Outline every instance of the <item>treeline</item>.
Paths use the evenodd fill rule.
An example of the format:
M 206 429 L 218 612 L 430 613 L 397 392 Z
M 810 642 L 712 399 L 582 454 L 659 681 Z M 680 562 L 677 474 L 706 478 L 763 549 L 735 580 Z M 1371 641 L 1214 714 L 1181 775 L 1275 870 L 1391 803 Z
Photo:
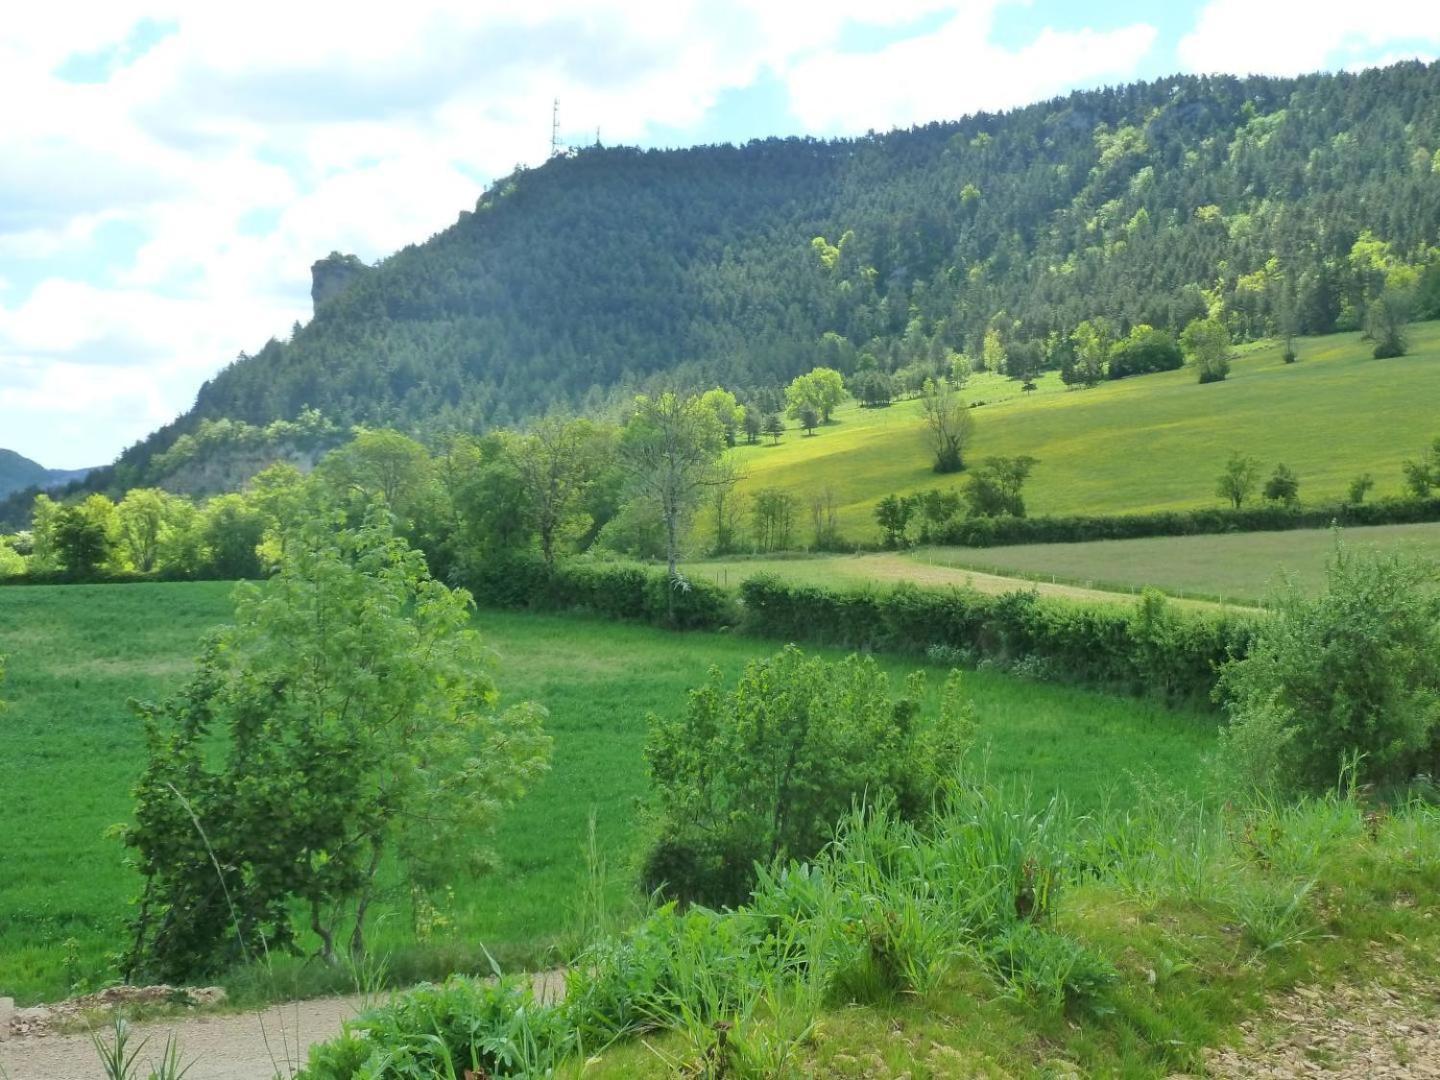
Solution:
M 1440 316 L 1440 263 L 1432 246 L 1440 229 L 1440 65 L 1409 62 L 1381 70 L 1285 78 L 1177 77 L 1074 94 L 1021 109 L 850 140 L 781 139 L 671 151 L 592 147 L 501 180 L 452 228 L 398 253 L 327 300 L 310 323 L 238 360 L 202 388 L 193 411 L 129 450 L 96 484 L 116 492 L 148 481 L 149 462 L 208 418 L 263 425 L 315 407 L 341 425 L 394 426 L 424 438 L 514 424 L 554 407 L 605 416 L 661 377 L 682 385 L 727 385 L 740 393 L 778 385 L 819 363 L 849 377 L 867 366 L 889 376 L 960 353 L 1015 374 L 1054 365 L 1082 380 L 1097 375 L 1075 332 L 1087 321 L 1109 345 L 1132 341 L 1138 326 L 1176 337 L 1196 319 L 1218 317 L 1231 340 L 1358 328 L 1387 289 L 1416 317 Z M 1155 360 L 1130 347 L 1109 375 Z
M 1028 517 L 1022 489 L 1038 459 L 1028 456 L 984 458 L 962 486 L 903 496 L 892 494 L 881 498 L 874 511 L 882 548 L 905 548 L 915 543 L 981 547 L 1034 543 L 1069 543 L 1149 537 L 1288 530 L 1332 526 L 1375 526 L 1440 521 L 1440 438 L 1436 438 L 1419 458 L 1402 463 L 1405 496 L 1366 502 L 1376 483 L 1368 472 L 1352 477 L 1343 502 L 1303 506 L 1300 497 L 1301 478 L 1282 461 L 1261 484 L 1261 465 L 1258 459 L 1232 451 L 1216 481 L 1215 495 L 1229 505 L 1221 507 L 1133 514 Z
M 406 540 L 422 551 L 436 576 L 453 581 L 478 561 L 532 552 L 547 564 L 597 546 L 618 553 L 669 556 L 672 570 L 684 540 L 707 494 L 723 502 L 740 477 L 723 461 L 726 446 L 744 438 L 750 411 L 724 389 L 702 394 L 637 397 L 623 425 L 551 416 L 523 431 L 501 430 L 485 436 L 454 436 L 431 448 L 397 431 L 358 429 L 346 443 L 324 455 L 309 474 L 290 463 L 274 463 L 251 478 L 244 490 L 199 500 L 152 487 L 131 489 L 117 502 L 98 492 L 63 503 L 43 494 L 34 496 L 28 529 L 0 539 L 0 578 L 67 581 L 157 577 L 255 578 L 269 572 L 286 528 L 305 516 L 355 515 L 372 504 L 383 505 Z M 298 433 L 282 422 L 263 429 L 226 420 L 206 425 L 171 450 L 180 469 L 213 447 L 303 439 L 313 450 L 334 436 L 332 426 L 318 418 Z M 810 410 L 810 386 L 843 396 L 843 385 L 819 372 L 795 382 L 791 410 Z
M 63 504 L 44 494 L 33 497 L 30 529 L 0 538 L 0 580 L 65 581 L 146 577 L 231 579 L 261 577 L 274 561 L 276 538 L 297 514 L 381 502 L 442 580 L 462 580 L 475 564 L 533 554 L 552 569 L 559 557 L 589 553 L 665 559 L 674 578 L 681 554 L 853 550 L 863 547 L 904 548 L 916 543 L 978 546 L 1440 521 L 1440 438 L 1401 468 L 1408 497 L 1366 501 L 1375 481 L 1368 473 L 1355 477 L 1343 503 L 1307 506 L 1300 501 L 1300 478 L 1282 463 L 1263 481 L 1258 460 L 1233 453 L 1217 478 L 1215 495 L 1230 505 L 1182 511 L 1099 516 L 1029 517 L 1022 489 L 1037 461 L 1029 456 L 984 458 L 970 467 L 961 485 L 879 500 L 876 542 L 862 543 L 841 536 L 834 489 L 819 487 L 804 499 L 781 489 L 736 490 L 743 478 L 727 448 L 790 430 L 778 414 L 717 387 L 701 395 L 637 396 L 623 425 L 551 416 L 522 431 L 451 437 L 432 449 L 394 430 L 356 430 L 348 442 L 324 455 L 310 476 L 288 463 L 273 464 L 252 478 L 244 490 L 196 500 L 155 488 L 134 488 L 117 502 L 97 493 Z M 959 462 L 971 420 L 960 393 L 968 367 L 961 357 L 947 378 L 924 383 L 921 412 L 938 473 Z M 278 422 L 263 430 L 229 421 L 203 425 L 199 436 L 176 444 L 186 464 L 217 447 L 303 445 L 315 451 L 337 436 L 332 425 L 315 413 L 305 428 Z M 849 393 L 841 375 L 820 367 L 794 380 L 781 397 L 801 429 L 811 429 Z

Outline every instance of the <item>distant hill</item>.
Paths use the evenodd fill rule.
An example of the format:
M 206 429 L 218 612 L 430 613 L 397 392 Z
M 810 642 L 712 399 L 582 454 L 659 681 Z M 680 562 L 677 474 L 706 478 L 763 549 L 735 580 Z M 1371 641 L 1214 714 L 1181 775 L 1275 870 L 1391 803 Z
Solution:
M 1288 330 L 1316 335 L 1358 327 L 1366 301 L 1398 267 L 1422 283 L 1422 301 L 1440 313 L 1440 65 L 1411 62 L 1380 70 L 1286 78 L 1178 77 L 1078 93 L 1014 110 L 853 139 L 788 138 L 669 151 L 590 147 L 506 177 L 444 231 L 371 267 L 336 252 L 315 264 L 315 317 L 285 341 L 271 340 L 209 380 L 190 411 L 130 449 L 91 482 L 116 490 L 149 480 L 150 460 L 205 420 L 232 419 L 259 426 L 315 408 L 343 429 L 354 423 L 395 425 L 419 434 L 517 423 L 552 406 L 600 412 L 656 380 L 720 384 L 752 396 L 821 361 L 848 371 L 870 360 L 883 370 L 942 360 L 953 350 L 980 357 L 988 332 L 1010 354 L 1052 363 L 1079 321 L 1105 315 L 1121 331 L 1142 322 L 1173 330 L 1220 304 L 1237 341 Z
M 92 469 L 68 470 L 49 469 L 13 451 L 0 449 L 0 498 L 30 488 L 52 489 L 88 476 Z

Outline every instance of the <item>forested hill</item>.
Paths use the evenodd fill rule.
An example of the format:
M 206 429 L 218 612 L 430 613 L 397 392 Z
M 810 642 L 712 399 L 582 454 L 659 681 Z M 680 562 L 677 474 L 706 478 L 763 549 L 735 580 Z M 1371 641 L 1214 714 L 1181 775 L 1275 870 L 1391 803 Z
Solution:
M 11 450 L 0 448 L 0 497 L 19 491 L 33 488 L 37 489 L 58 486 L 72 480 L 83 478 L 90 470 L 65 470 L 49 469 Z
M 1440 265 L 1425 274 L 1440 236 L 1440 65 L 1412 63 L 1361 73 L 1286 78 L 1182 77 L 1081 93 L 1015 110 L 851 140 L 781 139 L 671 151 L 591 147 L 506 178 L 447 230 L 359 275 L 286 342 L 274 341 L 235 362 L 201 389 L 194 411 L 124 454 L 113 483 L 142 479 L 149 459 L 202 419 L 226 417 L 260 424 L 315 408 L 335 423 L 393 424 L 419 432 L 514 423 L 555 403 L 583 409 L 599 407 L 662 373 L 683 381 L 717 381 L 739 391 L 777 383 L 818 362 L 852 368 L 866 352 L 891 369 L 957 350 L 979 357 L 987 329 L 1008 349 L 1050 348 L 1084 319 L 1104 314 L 1122 331 L 1139 321 L 1175 330 L 1219 301 L 1236 339 L 1288 330 L 1313 334 L 1358 323 L 1365 301 L 1396 266 L 1410 264 L 1433 294 L 1440 285 Z

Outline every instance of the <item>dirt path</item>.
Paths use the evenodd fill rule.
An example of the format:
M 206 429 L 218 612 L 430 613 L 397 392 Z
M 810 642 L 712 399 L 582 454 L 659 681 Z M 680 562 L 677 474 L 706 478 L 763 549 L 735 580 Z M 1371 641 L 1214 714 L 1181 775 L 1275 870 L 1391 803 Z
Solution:
M 343 997 L 284 1004 L 258 1012 L 191 1015 L 133 1025 L 135 1040 L 148 1039 L 139 1059 L 146 1067 L 162 1054 L 167 1036 L 173 1035 L 180 1044 L 182 1060 L 195 1062 L 185 1080 L 271 1080 L 275 1076 L 290 1077 L 303 1063 L 310 1044 L 338 1035 L 343 1021 L 356 1015 L 366 1004 L 360 997 Z M 90 1036 L 81 1034 L 23 1036 L 0 1044 L 0 1075 L 12 1080 L 101 1080 L 103 1076 Z
M 1298 1077 L 1325 1077 L 1331 1080 L 1399 1080 L 1403 1078 L 1440 1078 L 1440 1021 L 1437 1017 L 1440 984 L 1408 979 L 1399 987 L 1373 982 L 1364 986 L 1298 987 L 1264 1015 L 1243 1023 L 1240 1045 L 1208 1052 L 1206 1075 L 1227 1080 L 1274 1080 Z
M 310 1045 L 338 1036 L 342 1024 L 378 999 L 352 996 L 287 1003 L 259 1011 L 186 1015 L 132 1025 L 136 1046 L 142 1038 L 149 1040 L 140 1055 L 141 1076 L 163 1052 L 167 1036 L 173 1035 L 180 1045 L 182 1061 L 194 1063 L 185 1080 L 271 1080 L 291 1077 L 305 1061 Z M 0 1078 L 7 1080 L 103 1080 L 103 1074 L 89 1034 L 23 1036 L 0 1042 Z M 555 971 L 535 975 L 536 995 L 550 1001 L 563 990 L 563 976 Z

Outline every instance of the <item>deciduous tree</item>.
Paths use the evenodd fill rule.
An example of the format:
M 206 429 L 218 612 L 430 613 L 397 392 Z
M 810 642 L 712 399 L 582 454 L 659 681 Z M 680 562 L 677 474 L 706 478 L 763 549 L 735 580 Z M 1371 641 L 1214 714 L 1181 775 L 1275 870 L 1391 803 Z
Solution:
M 724 448 L 723 431 L 714 411 L 695 397 L 684 397 L 668 391 L 653 397 L 639 396 L 619 441 L 618 459 L 634 495 L 651 501 L 661 513 L 666 529 L 667 569 L 672 580 L 676 574 L 682 520 L 695 504 L 704 488 L 714 481 L 712 468 Z
M 934 472 L 945 473 L 960 471 L 964 466 L 963 453 L 973 425 L 971 413 L 958 390 L 948 380 L 926 380 L 921 392 L 922 410 L 928 438 L 934 457 Z
M 966 485 L 965 496 L 972 514 L 990 517 L 1007 515 L 1017 517 L 1025 517 L 1026 509 L 1022 494 L 1023 485 L 1038 461 L 1034 457 L 1023 455 L 1012 457 L 988 457 L 974 470 Z
M 1263 495 L 1265 499 L 1288 506 L 1293 506 L 1298 503 L 1299 480 L 1295 473 L 1281 462 L 1263 486 Z
M 787 411 L 792 418 L 799 419 L 802 410 L 808 407 L 814 410 L 821 421 L 828 423 L 834 410 L 847 397 L 844 380 L 839 372 L 829 368 L 817 367 L 807 374 L 799 376 L 790 383 L 786 390 Z
M 1236 451 L 1232 451 L 1224 470 L 1217 479 L 1216 493 L 1220 497 L 1228 501 L 1234 509 L 1240 509 L 1247 498 L 1252 495 L 1258 482 L 1259 464 L 1254 458 L 1243 455 Z
M 238 589 L 235 624 L 214 638 L 189 686 L 163 705 L 142 705 L 149 763 L 137 786 L 135 823 L 120 831 L 145 879 L 127 971 L 165 978 L 188 978 L 232 961 L 298 945 L 300 934 L 293 915 L 303 909 L 319 955 L 333 960 L 342 917 L 350 928 L 351 951 L 363 952 L 367 912 L 384 859 L 399 858 L 409 880 L 424 888 L 455 868 L 482 865 L 479 836 L 546 766 L 549 744 L 533 705 L 498 711 L 489 655 L 470 624 L 471 599 L 430 579 L 421 555 L 395 536 L 390 522 L 375 511 L 362 527 L 335 531 L 331 521 L 313 522 L 291 541 L 278 573 L 262 585 Z
M 1220 318 L 1208 317 L 1194 320 L 1185 327 L 1181 337 L 1181 346 L 1187 360 L 1196 368 L 1200 383 L 1222 382 L 1228 375 L 1230 363 L 1229 359 L 1231 345 L 1229 332 Z

